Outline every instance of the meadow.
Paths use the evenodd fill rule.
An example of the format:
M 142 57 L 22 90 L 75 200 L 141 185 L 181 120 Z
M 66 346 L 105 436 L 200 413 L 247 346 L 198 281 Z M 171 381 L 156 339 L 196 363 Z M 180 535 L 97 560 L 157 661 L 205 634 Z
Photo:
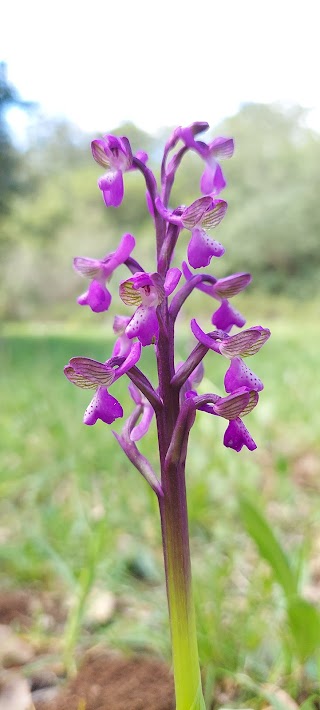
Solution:
M 319 693 L 319 644 L 311 643 L 301 650 L 297 626 L 304 626 L 309 610 L 294 622 L 288 613 L 285 582 L 282 572 L 287 563 L 296 581 L 299 594 L 315 608 L 320 602 L 320 524 L 319 505 L 320 483 L 320 392 L 318 374 L 320 341 L 319 304 L 288 306 L 272 302 L 264 303 L 265 318 L 255 318 L 260 304 L 252 303 L 249 325 L 260 321 L 272 329 L 272 338 L 249 363 L 265 384 L 258 406 L 245 421 L 258 445 L 257 451 L 236 453 L 222 446 L 224 422 L 198 412 L 190 443 L 187 472 L 193 576 L 197 610 L 200 657 L 206 680 L 206 694 L 209 698 L 215 683 L 233 683 L 241 689 L 240 701 L 258 709 L 270 696 L 272 685 L 282 688 L 299 702 Z M 106 360 L 112 348 L 112 340 L 100 329 L 77 323 L 73 325 L 6 324 L 1 331 L 0 492 L 1 505 L 0 548 L 1 588 L 48 590 L 69 601 L 70 612 L 57 648 L 71 664 L 76 648 L 101 640 L 108 646 L 126 650 L 150 649 L 169 660 L 170 650 L 159 519 L 155 497 L 137 471 L 130 466 L 109 429 L 99 421 L 94 427 L 83 427 L 82 416 L 91 394 L 70 385 L 61 372 L 71 356 L 80 355 Z M 92 589 L 109 590 L 117 599 L 116 610 L 108 623 L 89 632 L 85 622 L 86 604 Z M 222 392 L 226 362 L 213 354 L 206 358 L 203 391 Z M 155 425 L 141 447 L 157 468 Z M 124 378 L 115 384 L 113 394 L 123 401 L 126 415 L 131 407 Z M 185 325 L 178 338 L 179 356 L 183 359 L 192 345 Z M 152 347 L 142 352 L 146 370 L 154 382 Z M 265 531 L 265 545 L 259 543 L 259 530 L 253 530 L 254 524 Z M 122 425 L 120 419 L 113 426 L 118 432 Z M 42 635 L 40 626 L 32 632 Z

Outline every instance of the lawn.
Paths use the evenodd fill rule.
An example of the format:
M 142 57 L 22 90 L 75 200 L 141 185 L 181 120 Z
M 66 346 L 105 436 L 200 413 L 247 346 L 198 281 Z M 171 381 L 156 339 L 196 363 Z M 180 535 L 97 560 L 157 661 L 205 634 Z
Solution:
M 73 387 L 62 375 L 63 367 L 74 354 L 106 360 L 112 348 L 112 341 L 89 329 L 38 329 L 6 326 L 1 336 L 0 489 L 1 508 L 0 541 L 1 587 L 52 591 L 67 599 L 71 611 L 59 645 L 69 663 L 75 646 L 102 639 L 106 645 L 124 649 L 152 649 L 169 660 L 170 652 L 160 530 L 156 500 L 137 471 L 130 466 L 109 429 L 99 421 L 94 427 L 85 427 L 81 420 L 91 394 Z M 320 344 L 320 325 L 313 312 L 297 317 L 278 314 L 265 320 L 272 330 L 272 338 L 249 364 L 265 383 L 259 405 L 245 421 L 258 445 L 257 451 L 236 453 L 222 447 L 223 422 L 199 412 L 191 437 L 187 470 L 191 543 L 201 663 L 206 673 L 208 698 L 215 681 L 234 682 L 243 688 L 242 700 L 250 699 L 251 707 L 260 708 L 266 683 L 279 685 L 297 699 L 303 686 L 310 695 L 317 690 L 317 652 L 301 660 L 287 618 L 285 596 L 274 567 L 250 537 L 238 504 L 244 495 L 267 520 L 299 578 L 299 593 L 319 607 L 320 551 L 319 476 L 320 430 L 320 388 L 317 378 Z M 85 620 L 87 595 L 91 588 L 108 590 L 115 595 L 118 604 L 110 622 L 89 632 Z M 222 392 L 226 362 L 213 353 L 206 358 L 202 391 Z M 143 452 L 157 468 L 155 426 L 141 446 Z M 124 404 L 125 414 L 131 412 L 124 377 L 111 390 Z M 154 382 L 152 347 L 142 353 L 146 371 Z M 180 360 L 193 345 L 183 330 L 178 345 Z M 119 432 L 122 425 L 119 419 L 113 427 Z

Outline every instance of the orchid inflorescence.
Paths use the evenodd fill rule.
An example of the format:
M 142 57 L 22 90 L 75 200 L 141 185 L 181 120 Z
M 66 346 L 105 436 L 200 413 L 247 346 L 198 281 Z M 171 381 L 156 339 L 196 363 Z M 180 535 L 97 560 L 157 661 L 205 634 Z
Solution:
M 121 405 L 108 391 L 108 387 L 122 375 L 127 374 L 139 390 L 139 371 L 135 366 L 139 359 L 142 346 L 154 345 L 157 351 L 162 345 L 159 336 L 160 326 L 165 339 L 173 338 L 174 332 L 172 327 L 183 304 L 195 287 L 220 302 L 211 319 L 217 330 L 205 334 L 195 320 L 191 320 L 191 330 L 199 344 L 179 370 L 173 374 L 172 385 L 180 390 L 183 385 L 185 399 L 193 398 L 195 408 L 229 420 L 223 443 L 239 452 L 244 445 L 252 451 L 256 445 L 241 419 L 256 406 L 263 385 L 242 360 L 258 351 L 270 336 L 268 329 L 257 326 L 230 336 L 232 326 L 240 328 L 246 323 L 244 317 L 230 305 L 229 299 L 243 290 L 251 281 L 250 273 L 238 273 L 219 279 L 204 273 L 192 272 L 185 261 L 180 268 L 170 267 L 175 245 L 182 229 L 192 231 L 187 251 L 189 265 L 195 269 L 209 265 L 213 257 L 221 257 L 225 251 L 223 246 L 208 234 L 208 230 L 218 226 L 227 211 L 227 202 L 216 197 L 226 185 L 219 160 L 232 157 L 234 146 L 233 139 L 220 137 L 207 144 L 194 138 L 209 125 L 197 122 L 186 128 L 176 128 L 165 147 L 161 175 L 161 191 L 159 195 L 153 172 L 146 166 L 148 157 L 142 151 L 133 156 L 128 138 L 107 135 L 92 142 L 92 157 L 108 171 L 97 181 L 106 205 L 116 207 L 121 204 L 124 194 L 123 172 L 140 168 L 147 182 L 147 202 L 156 226 L 158 247 L 157 272 L 148 273 L 130 256 L 135 246 L 135 239 L 130 233 L 124 234 L 116 250 L 100 260 L 81 257 L 74 258 L 74 270 L 91 279 L 88 290 L 78 298 L 79 305 L 89 305 L 93 312 L 107 311 L 111 303 L 111 296 L 106 284 L 118 266 L 125 264 L 133 275 L 120 284 L 119 293 L 124 305 L 137 307 L 133 316 L 115 316 L 114 331 L 118 335 L 111 358 L 103 363 L 80 357 L 73 358 L 64 370 L 68 379 L 79 387 L 97 389 L 84 417 L 85 424 L 93 424 L 99 419 L 109 424 L 124 414 Z M 194 151 L 206 162 L 200 184 L 203 195 L 188 206 L 180 206 L 172 210 L 167 207 L 176 170 L 184 154 L 189 149 Z M 230 359 L 230 365 L 224 380 L 227 397 L 210 394 L 198 396 L 195 390 L 186 391 L 185 382 L 192 382 L 192 373 L 209 349 Z M 155 402 L 159 408 L 165 405 L 160 391 L 143 378 L 140 382 L 140 391 L 152 412 Z M 140 438 L 146 433 L 151 419 L 142 415 L 143 424 L 139 426 Z M 180 141 L 182 145 L 167 164 L 168 155 Z M 183 272 L 185 285 L 178 287 Z M 169 306 L 168 298 L 172 293 L 173 297 Z
M 84 423 L 92 426 L 99 419 L 108 424 L 123 416 L 122 405 L 108 390 L 124 374 L 130 379 L 129 392 L 135 406 L 120 434 L 113 433 L 128 458 L 146 479 L 159 498 L 172 640 L 177 709 L 204 708 L 199 671 L 192 597 L 187 512 L 184 474 L 189 434 L 199 410 L 228 421 L 223 444 L 239 452 L 244 445 L 251 451 L 257 447 L 242 419 L 257 405 L 263 385 L 243 359 L 256 353 L 270 336 L 270 330 L 259 325 L 244 329 L 245 319 L 230 303 L 230 299 L 244 290 L 251 281 L 250 273 L 236 273 L 219 279 L 201 270 L 226 252 L 223 245 L 212 237 L 209 231 L 218 226 L 226 214 L 227 202 L 218 196 L 227 185 L 219 161 L 233 156 L 234 144 L 232 138 L 218 137 L 207 144 L 196 137 L 210 127 L 204 122 L 196 122 L 187 127 L 175 129 L 165 145 L 162 162 L 160 188 L 148 163 L 148 155 L 141 151 L 133 155 L 129 139 L 108 134 L 92 142 L 92 156 L 106 171 L 98 181 L 106 207 L 118 207 L 124 198 L 124 172 L 139 170 L 145 179 L 147 206 L 154 224 L 156 240 L 156 271 L 148 272 L 131 256 L 136 244 L 133 234 L 125 233 L 114 251 L 101 259 L 78 257 L 74 259 L 74 270 L 90 280 L 88 288 L 78 299 L 79 305 L 88 305 L 95 313 L 109 310 L 112 297 L 106 285 L 117 268 L 124 264 L 131 276 L 120 283 L 119 294 L 123 303 L 136 311 L 114 317 L 113 327 L 116 337 L 111 357 L 103 362 L 84 357 L 73 357 L 64 370 L 66 377 L 76 386 L 96 390 L 85 412 Z M 195 318 L 191 322 L 191 331 L 197 343 L 184 362 L 175 363 L 175 324 L 183 305 L 195 288 L 218 302 L 212 317 L 213 330 L 205 333 Z M 183 156 L 191 149 L 205 162 L 200 184 L 202 196 L 187 206 L 169 207 L 172 187 Z M 210 350 L 230 361 L 224 379 L 225 397 L 212 392 L 198 395 L 197 388 L 203 376 L 203 360 Z M 147 433 L 154 413 L 157 426 L 161 475 L 156 474 L 151 464 L 139 450 L 136 443 Z M 158 381 L 155 387 L 137 366 L 143 347 L 154 347 L 157 365 Z M 187 260 L 178 267 L 172 265 L 177 241 L 185 230 L 191 234 L 187 249 Z M 235 325 L 238 329 L 235 334 L 229 334 Z

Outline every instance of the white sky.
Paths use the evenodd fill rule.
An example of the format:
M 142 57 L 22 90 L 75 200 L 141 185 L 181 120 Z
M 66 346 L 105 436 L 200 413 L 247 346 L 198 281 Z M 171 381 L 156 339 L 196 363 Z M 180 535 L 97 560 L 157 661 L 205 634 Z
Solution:
M 206 120 L 213 126 L 225 117 L 236 112 L 243 102 L 281 102 L 287 104 L 299 104 L 312 110 L 310 124 L 320 130 L 320 107 L 319 84 L 320 58 L 319 44 L 320 0 L 231 0 L 163 1 L 148 0 L 76 0 L 9 0 L 2 5 L 0 33 L 0 59 L 7 62 L 9 79 L 18 89 L 22 98 L 39 102 L 45 114 L 65 116 L 87 132 L 107 132 L 127 119 L 152 132 L 165 125 L 186 125 L 195 120 Z M 18 132 L 24 120 L 21 113 L 13 112 L 10 121 Z

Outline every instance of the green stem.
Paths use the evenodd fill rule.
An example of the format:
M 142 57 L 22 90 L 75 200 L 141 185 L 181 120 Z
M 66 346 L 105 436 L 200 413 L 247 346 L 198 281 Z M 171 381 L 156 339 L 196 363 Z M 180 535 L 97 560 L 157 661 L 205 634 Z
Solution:
M 205 706 L 201 686 L 193 596 L 192 589 L 187 510 L 184 470 L 178 467 L 173 475 L 173 469 L 162 484 L 164 488 L 164 496 L 159 501 L 162 526 L 163 543 L 170 622 L 176 702 L 176 710 L 205 710 Z

